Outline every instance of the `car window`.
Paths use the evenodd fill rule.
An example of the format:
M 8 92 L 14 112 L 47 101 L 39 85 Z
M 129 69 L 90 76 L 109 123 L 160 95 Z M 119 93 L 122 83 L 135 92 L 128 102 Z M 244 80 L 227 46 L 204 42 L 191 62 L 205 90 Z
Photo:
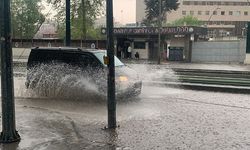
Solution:
M 80 61 L 81 59 L 81 55 L 78 53 L 62 53 L 62 60 L 60 60 L 64 63 L 74 66 L 80 66 L 81 65 Z
M 57 51 L 42 50 L 40 51 L 36 50 L 32 50 L 32 51 L 29 58 L 28 63 L 28 67 L 31 67 L 38 64 L 45 63 L 57 62 L 60 61 L 61 57 L 60 53 Z
M 83 67 L 100 67 L 100 65 L 97 60 L 93 57 L 89 55 L 85 54 L 82 54 L 81 57 L 80 61 Z

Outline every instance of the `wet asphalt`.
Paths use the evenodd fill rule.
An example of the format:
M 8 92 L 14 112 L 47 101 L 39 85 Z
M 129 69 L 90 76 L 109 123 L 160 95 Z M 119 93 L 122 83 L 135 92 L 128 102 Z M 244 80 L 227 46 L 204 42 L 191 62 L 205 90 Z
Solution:
M 107 124 L 107 117 L 106 102 L 102 100 L 91 102 L 91 98 L 85 98 L 76 100 L 72 99 L 32 98 L 16 97 L 16 117 L 17 129 L 22 138 L 20 143 L 5 145 L 1 145 L 3 150 L 41 150 L 72 150 L 89 149 L 93 150 L 100 149 L 113 149 L 117 150 L 122 149 L 126 150 L 151 149 L 163 150 L 168 149 L 231 149 L 249 149 L 250 135 L 249 127 L 250 115 L 250 100 L 249 95 L 243 94 L 235 94 L 216 92 L 197 91 L 149 86 L 144 86 L 143 91 L 139 98 L 124 102 L 118 101 L 117 108 L 117 124 L 120 126 L 115 130 L 104 129 Z
M 66 98 L 48 97 L 41 97 L 30 94 L 24 87 L 25 76 L 15 77 L 16 127 L 21 137 L 21 142 L 12 144 L 1 145 L 1 150 L 78 150 L 85 149 L 96 150 L 100 149 L 115 150 L 143 150 L 190 149 L 195 150 L 228 149 L 250 149 L 250 123 L 250 99 L 248 94 L 238 94 L 219 92 L 190 90 L 150 84 L 143 84 L 142 94 L 138 97 L 121 101 L 118 98 L 117 109 L 117 123 L 119 126 L 116 130 L 104 129 L 107 124 L 107 115 L 106 98 L 92 95 L 76 97 L 80 95 L 71 95 Z M 133 63 L 129 65 L 142 74 L 143 81 L 150 81 L 159 76 L 168 76 L 177 81 L 179 80 L 171 70 L 170 65 L 180 66 L 185 64 L 175 64 L 163 65 L 160 67 L 149 64 L 139 65 Z M 218 68 L 227 66 L 229 70 L 233 65 L 214 65 Z M 14 71 L 23 73 L 25 69 L 18 67 Z M 202 64 L 208 68 L 214 68 L 209 64 Z M 249 68 L 247 66 L 242 66 L 241 70 Z M 165 70 L 161 68 L 169 68 Z

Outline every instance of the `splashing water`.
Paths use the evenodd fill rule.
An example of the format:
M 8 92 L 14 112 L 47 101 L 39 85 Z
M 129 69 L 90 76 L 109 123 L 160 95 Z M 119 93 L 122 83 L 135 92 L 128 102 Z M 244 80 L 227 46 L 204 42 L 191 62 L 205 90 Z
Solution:
M 95 96 L 93 95 L 103 96 L 105 87 L 106 79 L 106 73 L 102 70 L 97 70 L 93 71 L 93 70 L 84 71 L 78 67 L 73 67 L 67 64 L 57 64 L 54 63 L 50 64 L 43 64 L 32 68 L 32 69 L 28 70 L 28 74 L 27 78 L 29 82 L 28 88 L 28 92 L 31 96 L 44 97 L 57 98 L 76 99 L 88 96 Z
M 163 68 L 162 66 L 156 65 L 137 64 L 131 64 L 130 67 L 138 71 L 136 72 L 140 73 L 140 76 L 144 83 L 145 82 L 157 81 L 174 82 L 178 82 L 178 77 L 175 73 L 171 68 Z

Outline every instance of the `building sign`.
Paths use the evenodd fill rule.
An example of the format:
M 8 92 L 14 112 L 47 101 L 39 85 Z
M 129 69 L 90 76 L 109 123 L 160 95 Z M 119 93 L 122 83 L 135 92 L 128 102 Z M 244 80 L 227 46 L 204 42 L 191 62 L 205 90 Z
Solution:
M 178 27 L 164 27 L 160 29 L 160 31 L 162 35 L 167 34 L 207 34 L 207 29 L 205 28 L 200 27 L 184 26 L 180 26 Z M 159 33 L 159 29 L 156 27 L 144 27 L 140 28 L 114 28 L 114 34 L 117 35 L 157 35 Z M 105 34 L 107 33 L 105 31 L 104 33 L 104 28 L 102 28 L 102 33 Z

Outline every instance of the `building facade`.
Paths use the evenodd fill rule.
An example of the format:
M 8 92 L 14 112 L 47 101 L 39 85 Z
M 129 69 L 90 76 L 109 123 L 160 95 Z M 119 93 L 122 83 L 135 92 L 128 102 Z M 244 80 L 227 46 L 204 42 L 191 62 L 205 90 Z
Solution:
M 185 16 L 190 15 L 196 17 L 203 22 L 204 26 L 208 27 L 208 35 L 210 38 L 219 37 L 224 37 L 231 36 L 242 37 L 246 35 L 246 25 L 250 18 L 250 4 L 248 0 L 179 0 L 180 5 L 178 9 L 167 14 L 167 22 L 170 23 Z M 145 16 L 145 9 L 144 0 L 137 0 L 136 13 L 136 21 L 141 22 Z

